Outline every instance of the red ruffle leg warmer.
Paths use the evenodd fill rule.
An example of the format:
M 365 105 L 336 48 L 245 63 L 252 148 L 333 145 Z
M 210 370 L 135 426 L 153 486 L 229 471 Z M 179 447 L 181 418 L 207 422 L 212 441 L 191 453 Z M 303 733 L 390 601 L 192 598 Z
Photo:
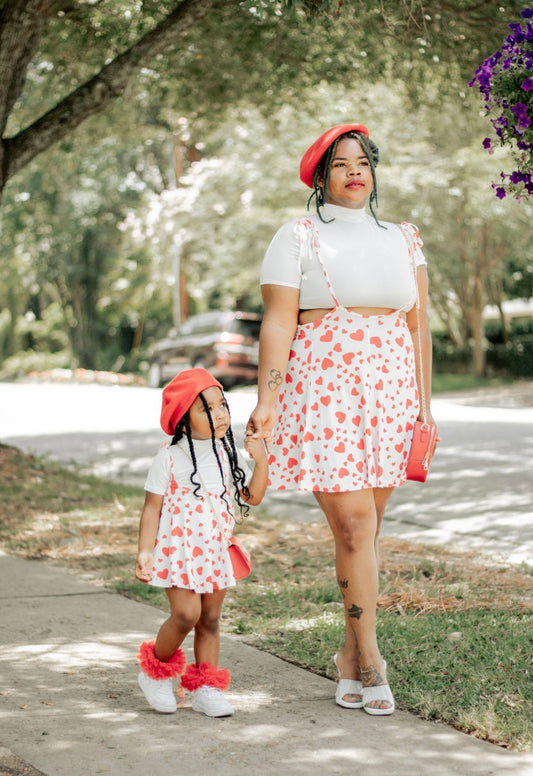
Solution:
M 229 669 L 222 669 L 210 663 L 201 663 L 198 667 L 194 664 L 189 664 L 186 668 L 181 678 L 181 685 L 190 692 L 193 692 L 204 685 L 221 690 L 226 690 L 229 686 L 231 675 Z
M 145 641 L 140 645 L 139 652 L 137 656 L 141 670 L 148 676 L 153 679 L 163 679 L 174 678 L 182 674 L 186 663 L 186 657 L 184 651 L 179 648 L 168 661 L 160 661 L 154 654 L 155 641 Z

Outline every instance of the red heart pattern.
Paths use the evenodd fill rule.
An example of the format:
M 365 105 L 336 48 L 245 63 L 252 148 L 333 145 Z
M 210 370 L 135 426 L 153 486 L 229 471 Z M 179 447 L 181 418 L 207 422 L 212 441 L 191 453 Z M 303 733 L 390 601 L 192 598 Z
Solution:
M 372 316 L 358 316 L 338 306 L 317 321 L 299 326 L 294 340 L 285 382 L 280 392 L 278 403 L 278 419 L 271 451 L 269 485 L 281 490 L 296 489 L 307 491 L 336 492 L 378 487 L 394 487 L 403 483 L 413 424 L 418 414 L 418 405 L 412 337 L 401 313 Z M 301 395 L 294 389 L 295 385 L 306 386 Z
M 199 593 L 209 593 L 226 588 L 235 584 L 229 556 L 220 526 L 224 524 L 227 535 L 231 535 L 234 523 L 233 507 L 231 512 L 219 493 L 210 493 L 210 499 L 195 497 L 190 485 L 182 486 L 172 473 L 167 491 L 164 495 L 157 538 L 154 550 L 154 576 L 150 583 L 154 586 L 187 588 Z M 220 457 L 229 482 L 229 465 L 225 453 L 221 451 Z M 168 447 L 168 457 L 183 455 L 179 449 Z M 294 434 L 290 445 L 298 443 L 298 435 Z M 231 494 L 227 493 L 228 503 L 233 504 Z M 216 517 L 213 516 L 213 507 L 216 511 Z

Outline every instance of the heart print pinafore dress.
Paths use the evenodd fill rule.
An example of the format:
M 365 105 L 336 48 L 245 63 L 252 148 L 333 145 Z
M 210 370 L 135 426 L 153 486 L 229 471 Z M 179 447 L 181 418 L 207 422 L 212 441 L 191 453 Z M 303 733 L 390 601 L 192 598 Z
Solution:
M 298 326 L 292 343 L 286 375 L 278 397 L 278 419 L 272 435 L 269 485 L 277 489 L 296 489 L 302 491 L 341 492 L 373 488 L 387 488 L 401 485 L 405 480 L 405 470 L 414 424 L 419 412 L 419 405 L 412 338 L 401 310 L 382 315 L 360 315 L 349 311 L 339 303 L 321 258 L 318 234 L 310 219 L 298 222 L 301 242 L 316 254 L 334 302 L 334 308 L 317 321 Z M 402 309 L 409 309 L 414 304 L 412 298 Z

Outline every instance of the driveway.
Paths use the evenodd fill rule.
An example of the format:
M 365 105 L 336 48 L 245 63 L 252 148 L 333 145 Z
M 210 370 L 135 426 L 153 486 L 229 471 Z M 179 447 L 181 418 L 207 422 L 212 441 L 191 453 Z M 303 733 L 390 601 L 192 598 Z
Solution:
M 436 545 L 453 545 L 481 550 L 495 558 L 533 564 L 533 383 L 519 383 L 516 388 L 436 397 L 433 403 L 433 413 L 437 421 L 441 438 L 428 481 L 424 484 L 409 482 L 394 493 L 389 506 L 383 534 Z M 161 397 L 161 391 L 144 387 L 41 383 L 0 383 L 0 430 L 2 442 L 39 455 L 48 455 L 64 463 L 74 463 L 101 476 L 130 482 L 142 486 L 152 458 L 160 443 L 166 439 L 158 425 Z M 324 519 L 312 495 L 271 491 L 264 504 L 276 516 L 303 523 Z M 244 427 L 255 402 L 255 388 L 230 390 L 228 396 L 237 443 L 241 444 Z

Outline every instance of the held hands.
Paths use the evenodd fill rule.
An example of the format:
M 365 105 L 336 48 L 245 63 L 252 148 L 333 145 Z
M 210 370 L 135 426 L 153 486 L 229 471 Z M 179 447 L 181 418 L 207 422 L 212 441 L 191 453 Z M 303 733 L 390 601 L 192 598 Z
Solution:
M 153 577 L 153 553 L 145 551 L 140 551 L 137 556 L 135 567 L 135 575 L 138 580 L 147 584 Z
M 244 442 L 245 448 L 248 454 L 256 463 L 264 461 L 266 462 L 267 458 L 267 440 L 252 435 L 247 433 Z
M 270 453 L 270 446 L 272 431 L 276 418 L 276 407 L 268 408 L 258 404 L 250 416 L 246 429 L 245 436 L 245 447 L 248 440 L 263 440 L 266 447 L 266 451 Z

